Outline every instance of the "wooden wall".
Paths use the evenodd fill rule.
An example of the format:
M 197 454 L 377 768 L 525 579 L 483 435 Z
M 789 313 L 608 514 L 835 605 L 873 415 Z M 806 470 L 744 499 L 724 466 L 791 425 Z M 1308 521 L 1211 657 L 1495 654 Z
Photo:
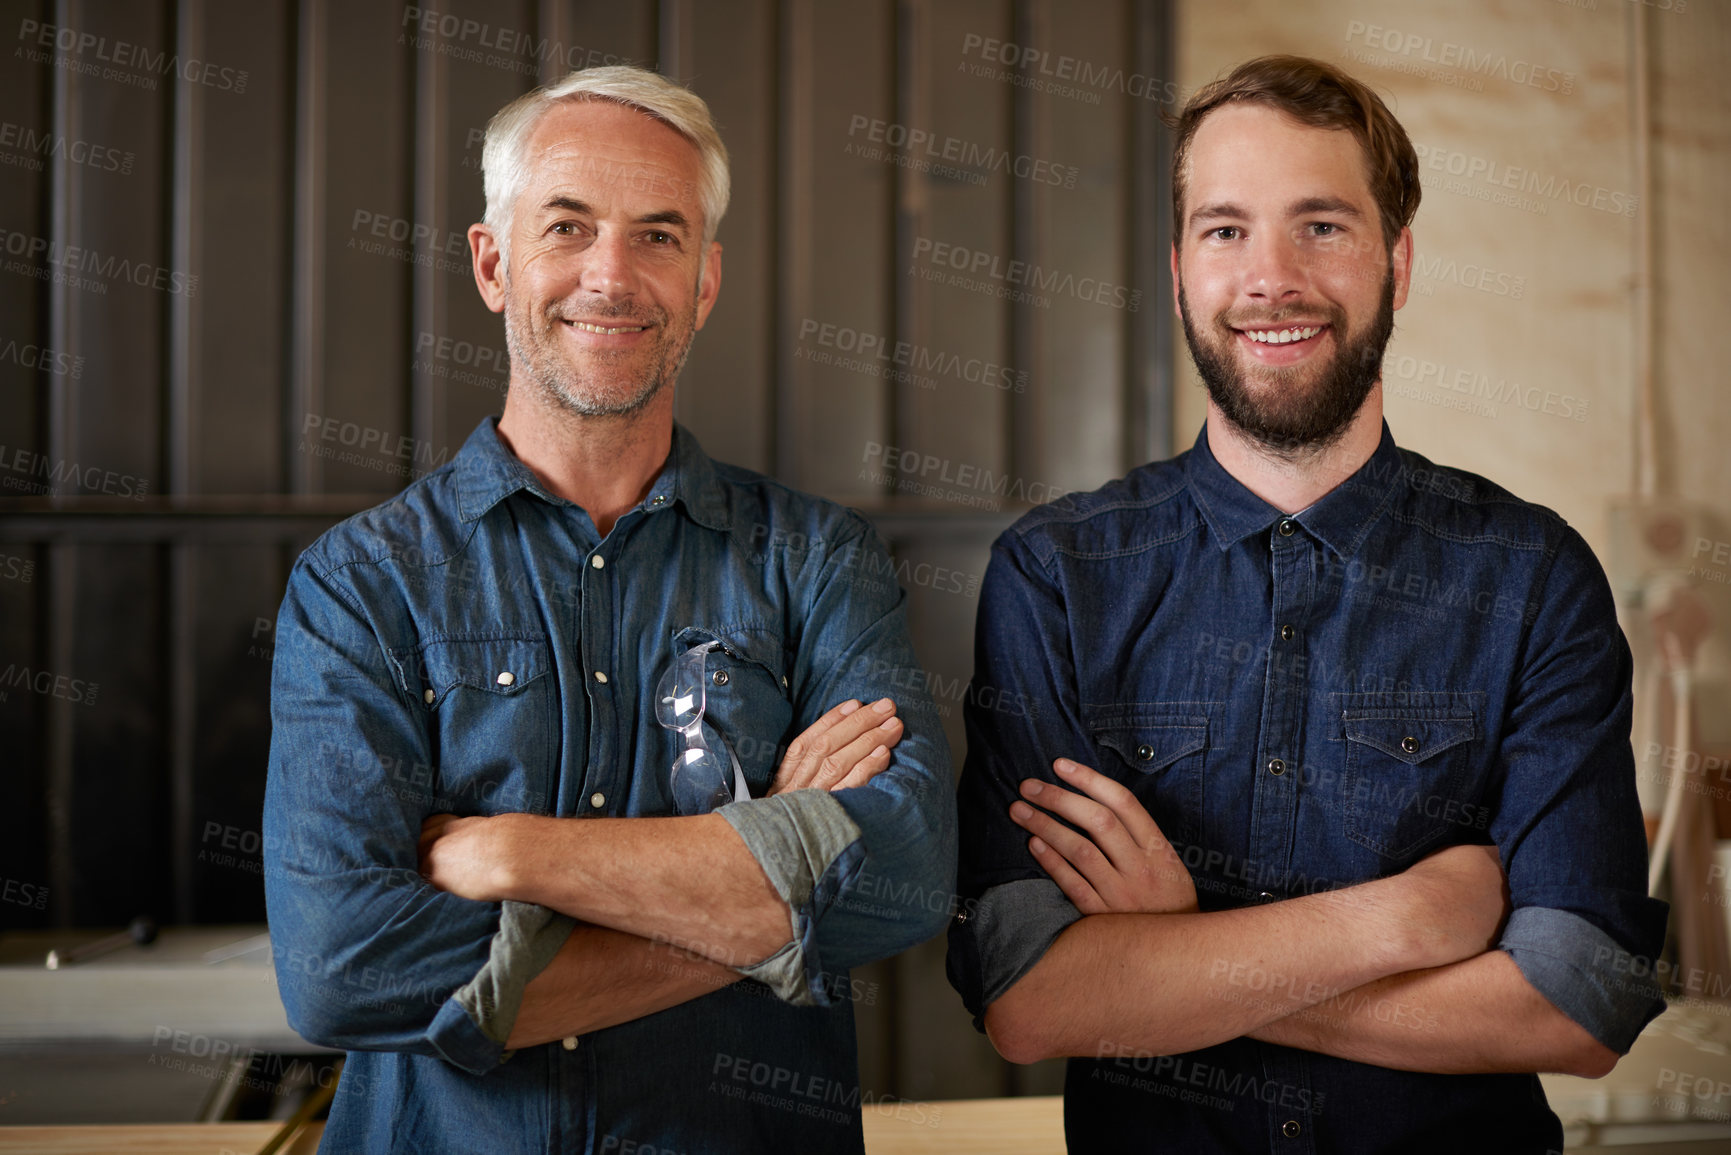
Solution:
M 451 456 L 481 417 L 499 410 L 507 373 L 501 322 L 477 300 L 461 236 L 482 211 L 479 134 L 494 109 L 571 67 L 621 60 L 649 65 L 687 82 L 710 102 L 734 158 L 723 293 L 679 383 L 678 414 L 713 454 L 862 508 L 903 557 L 964 575 L 910 584 L 917 646 L 936 679 L 960 763 L 960 689 L 969 674 L 974 592 L 992 536 L 1029 502 L 1097 484 L 1171 447 L 1163 102 L 1175 98 L 1165 0 L 620 0 L 392 1 L 6 1 L 0 11 L 0 274 L 0 776 L 0 927 L 117 925 L 143 911 L 176 923 L 261 920 L 258 826 L 267 746 L 271 626 L 290 561 L 318 532 Z M 942 939 L 863 973 L 881 996 L 859 1006 L 864 1081 L 874 1091 L 932 1098 L 1056 1088 L 1053 1068 L 1009 1069 L 974 1032 L 942 975 Z

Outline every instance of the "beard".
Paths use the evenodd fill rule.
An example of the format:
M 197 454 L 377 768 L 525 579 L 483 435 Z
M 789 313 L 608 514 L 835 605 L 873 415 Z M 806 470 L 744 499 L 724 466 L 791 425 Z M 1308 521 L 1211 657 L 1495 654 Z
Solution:
M 652 326 L 657 340 L 645 350 L 589 350 L 574 357 L 562 345 L 563 311 L 557 302 L 538 315 L 526 300 L 515 299 L 508 273 L 504 285 L 509 305 L 504 316 L 507 345 L 513 371 L 521 367 L 524 378 L 535 385 L 544 398 L 569 413 L 586 417 L 634 415 L 674 383 L 686 360 L 695 333 L 696 302 L 675 318 L 663 309 L 630 304 L 584 309 L 580 319 L 595 324 Z
M 1325 364 L 1243 367 L 1236 348 L 1237 336 L 1232 323 L 1276 325 L 1293 317 L 1315 317 L 1314 307 L 1279 309 L 1263 314 L 1221 312 L 1205 333 L 1198 331 L 1181 286 L 1178 296 L 1189 351 L 1212 400 L 1228 423 L 1275 456 L 1288 457 L 1325 450 L 1342 437 L 1381 376 L 1382 357 L 1393 328 L 1393 270 L 1384 275 L 1377 312 L 1362 333 L 1347 330 L 1345 311 L 1336 305 L 1325 310 L 1328 331 L 1337 343 L 1335 355 Z

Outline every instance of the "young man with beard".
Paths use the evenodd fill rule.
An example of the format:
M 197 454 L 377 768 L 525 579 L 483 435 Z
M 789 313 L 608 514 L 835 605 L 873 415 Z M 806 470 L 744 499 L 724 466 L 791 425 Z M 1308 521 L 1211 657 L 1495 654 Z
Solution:
M 895 953 L 938 932 L 953 878 L 954 820 L 947 748 L 909 644 L 901 591 L 878 539 L 858 515 L 709 458 L 672 418 L 674 380 L 718 296 L 727 156 L 701 99 L 649 71 L 611 67 L 577 73 L 508 105 L 489 126 L 484 153 L 486 218 L 469 230 L 476 281 L 488 308 L 504 313 L 512 376 L 502 418 L 485 419 L 449 464 L 322 537 L 295 565 L 279 620 L 265 829 L 267 896 L 279 984 L 292 1025 L 310 1040 L 351 1050 L 325 1134 L 325 1151 L 860 1152 L 860 1102 L 848 967 Z
M 1666 910 L 1645 894 L 1645 850 L 1630 749 L 1630 661 L 1602 571 L 1580 537 L 1551 512 L 1397 447 L 1382 417 L 1382 352 L 1409 288 L 1419 171 L 1407 135 L 1372 91 L 1324 62 L 1273 56 L 1249 62 L 1193 97 L 1176 125 L 1172 275 L 1188 343 L 1210 395 L 1206 425 L 1190 452 L 1028 514 L 997 541 L 978 613 L 976 684 L 1034 703 L 1022 719 L 971 710 L 961 791 L 961 892 L 970 909 L 951 928 L 950 977 L 1000 1052 L 1017 1063 L 1067 1055 L 1066 1125 L 1071 1151 L 1548 1151 L 1563 1143 L 1534 1071 L 1603 1075 L 1663 1004 L 1652 984 L 1629 974 L 1628 957 L 1656 955 Z

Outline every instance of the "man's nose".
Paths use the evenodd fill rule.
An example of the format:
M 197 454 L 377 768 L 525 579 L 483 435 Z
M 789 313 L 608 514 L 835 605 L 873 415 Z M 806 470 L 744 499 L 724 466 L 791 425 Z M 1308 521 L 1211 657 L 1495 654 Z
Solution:
M 1308 286 L 1309 270 L 1304 255 L 1290 237 L 1265 233 L 1250 244 L 1250 263 L 1246 272 L 1245 290 L 1251 297 L 1276 304 L 1301 296 Z
M 599 294 L 609 301 L 618 301 L 630 297 L 638 287 L 636 256 L 629 231 L 603 228 L 588 248 L 581 283 L 583 289 Z

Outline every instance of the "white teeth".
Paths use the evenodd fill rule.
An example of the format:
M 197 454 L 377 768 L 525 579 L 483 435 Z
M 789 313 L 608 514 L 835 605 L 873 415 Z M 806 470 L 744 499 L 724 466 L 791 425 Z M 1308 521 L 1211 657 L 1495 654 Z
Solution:
M 641 331 L 646 327 L 638 326 L 604 327 L 580 321 L 571 321 L 573 326 L 584 331 L 607 335 Z
M 1247 337 L 1260 343 L 1275 344 L 1284 344 L 1313 337 L 1321 331 L 1321 326 L 1294 328 L 1275 331 L 1241 330 Z

